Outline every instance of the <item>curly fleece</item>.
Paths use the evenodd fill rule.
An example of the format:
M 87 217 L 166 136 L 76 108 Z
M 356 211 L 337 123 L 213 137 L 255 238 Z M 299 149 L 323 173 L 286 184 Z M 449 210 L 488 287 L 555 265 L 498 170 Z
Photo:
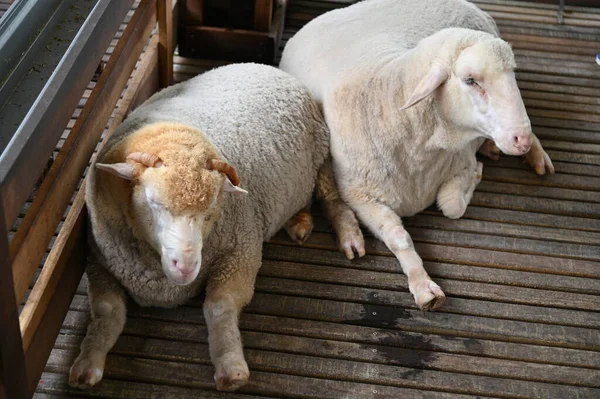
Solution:
M 289 219 L 310 201 L 318 171 L 328 152 L 329 137 L 321 112 L 302 85 L 291 76 L 272 67 L 254 64 L 238 64 L 219 68 L 159 92 L 131 114 L 115 132 L 96 160 L 103 163 L 124 162 L 128 154 L 139 151 L 154 153 L 160 157 L 169 168 L 153 168 L 142 175 L 143 180 L 148 172 L 161 174 L 161 188 L 169 193 L 170 205 L 175 212 L 197 209 L 205 205 L 211 183 L 220 190 L 223 178 L 219 172 L 206 170 L 203 166 L 212 157 L 225 160 L 237 170 L 241 180 L 241 186 L 250 193 L 242 199 L 225 194 L 222 213 L 203 245 L 202 268 L 196 281 L 187 286 L 176 286 L 167 279 L 162 270 L 160 255 L 146 242 L 135 237 L 127 213 L 133 183 L 101 171 L 90 169 L 86 197 L 91 224 L 91 240 L 93 255 L 119 282 L 140 305 L 175 306 L 196 295 L 208 279 L 222 281 L 234 278 L 252 287 L 261 262 L 262 242 L 269 239 Z

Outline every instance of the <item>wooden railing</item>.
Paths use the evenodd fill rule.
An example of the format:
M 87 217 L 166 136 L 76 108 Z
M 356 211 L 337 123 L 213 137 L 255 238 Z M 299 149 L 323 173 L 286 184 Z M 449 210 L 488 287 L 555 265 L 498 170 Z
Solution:
M 141 103 L 160 87 L 172 83 L 172 60 L 175 41 L 173 30 L 174 0 L 141 0 L 134 12 L 66 140 L 40 186 L 13 238 L 9 244 L 9 231 L 22 207 L 38 176 L 42 173 L 44 162 L 52 152 L 69 119 L 59 120 L 64 115 L 71 116 L 86 87 L 77 84 L 66 95 L 69 100 L 62 99 L 60 115 L 41 115 L 40 121 L 53 117 L 52 126 L 59 126 L 55 131 L 49 131 L 49 126 L 39 122 L 24 139 L 22 146 L 32 150 L 20 154 L 9 166 L 10 174 L 1 183 L 3 200 L 0 209 L 0 223 L 6 227 L 0 230 L 0 399 L 27 398 L 32 396 L 83 272 L 85 264 L 85 233 L 86 215 L 84 199 L 85 183 L 77 188 L 113 111 L 118 106 L 109 128 L 109 135 L 131 109 Z M 106 50 L 133 1 L 117 0 L 120 8 L 127 2 L 125 13 L 112 12 L 109 17 L 100 15 L 116 27 L 103 41 L 92 35 L 90 40 L 102 51 Z M 31 292 L 30 284 L 74 194 L 74 199 Z M 89 65 L 78 65 L 83 70 L 94 72 L 99 60 L 89 58 Z M 151 36 L 158 20 L 159 25 L 158 34 Z M 19 308 L 29 290 L 29 294 L 20 313 Z M 71 46 L 86 46 L 90 43 L 75 43 Z

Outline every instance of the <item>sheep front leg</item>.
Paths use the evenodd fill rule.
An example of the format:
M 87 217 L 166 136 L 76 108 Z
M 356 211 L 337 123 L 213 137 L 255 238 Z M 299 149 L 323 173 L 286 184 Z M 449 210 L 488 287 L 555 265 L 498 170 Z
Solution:
M 526 161 L 527 161 L 537 174 L 542 175 L 547 174 L 545 173 L 553 174 L 555 171 L 554 167 L 550 158 L 543 148 L 538 138 L 532 133 L 532 143 L 531 148 L 525 156 Z
M 301 245 L 308 239 L 312 231 L 313 227 L 313 218 L 310 212 L 309 206 L 307 206 L 294 215 L 284 226 L 284 227 L 291 239 Z
M 483 165 L 481 162 L 477 162 L 475 170 L 465 168 L 463 173 L 456 175 L 452 178 L 442 184 L 437 194 L 437 200 L 438 206 L 444 215 L 451 219 L 457 219 L 463 216 L 470 201 L 477 185 L 481 181 Z
M 249 369 L 244 357 L 242 343 L 238 323 L 240 312 L 249 302 L 253 295 L 255 275 L 251 276 L 239 273 L 208 281 L 206 297 L 203 307 L 205 319 L 208 330 L 208 338 L 211 360 L 215 367 L 215 379 L 217 390 L 235 390 L 247 383 L 249 376 Z M 226 270 L 236 270 L 233 268 L 229 268 L 225 265 Z M 238 258 L 237 265 L 241 264 Z
M 88 291 L 91 307 L 92 320 L 88 326 L 87 333 L 81 344 L 81 352 L 70 369 L 69 378 L 69 385 L 80 388 L 88 388 L 97 384 L 102 378 L 107 354 L 114 345 L 123 330 L 126 319 L 126 300 L 124 290 L 115 278 L 99 264 L 89 263 L 86 272 L 89 282 Z
M 423 310 L 434 310 L 442 306 L 445 300 L 445 295 L 439 286 L 433 282 L 425 270 L 421 259 L 415 250 L 411 237 L 403 227 L 400 217 L 390 208 L 384 204 L 371 202 L 360 204 L 352 204 L 362 222 L 391 250 L 400 262 L 402 269 L 408 280 L 409 290 L 412 294 L 418 307 Z
M 489 139 L 485 139 L 485 140 L 478 150 L 479 153 L 493 160 L 499 160 L 500 158 L 500 150 L 495 144 L 493 140 Z
M 339 249 L 346 255 L 347 259 L 352 260 L 356 256 L 361 257 L 366 254 L 363 235 L 360 228 L 359 223 L 354 212 L 351 207 L 340 198 L 337 188 L 330 158 L 322 166 L 319 171 L 317 181 L 317 197 L 323 201 L 329 220 L 332 224 L 337 237 Z

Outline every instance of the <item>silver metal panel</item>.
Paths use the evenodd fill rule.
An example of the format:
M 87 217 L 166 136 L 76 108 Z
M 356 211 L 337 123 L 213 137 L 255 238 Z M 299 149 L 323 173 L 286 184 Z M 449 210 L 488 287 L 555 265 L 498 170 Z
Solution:
M 25 115 L 0 157 L 0 193 L 5 212 L 7 226 L 12 225 L 18 213 L 61 135 L 90 80 L 99 62 L 130 8 L 134 0 L 73 0 L 72 4 L 82 4 L 96 1 L 95 5 L 70 44 L 65 54 L 49 77 L 37 76 L 45 85 Z M 36 71 L 32 70 L 28 76 L 35 76 Z M 3 123 L 0 119 L 0 126 L 4 129 Z M 44 62 L 43 57 L 36 60 Z M 20 104 L 15 102 L 16 108 Z

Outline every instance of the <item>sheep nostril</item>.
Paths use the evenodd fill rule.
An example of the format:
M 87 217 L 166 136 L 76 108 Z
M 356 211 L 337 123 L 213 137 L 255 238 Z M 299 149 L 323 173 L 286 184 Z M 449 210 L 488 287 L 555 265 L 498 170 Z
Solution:
M 176 269 L 180 269 L 181 265 L 180 264 L 177 260 L 172 260 L 172 266 Z

